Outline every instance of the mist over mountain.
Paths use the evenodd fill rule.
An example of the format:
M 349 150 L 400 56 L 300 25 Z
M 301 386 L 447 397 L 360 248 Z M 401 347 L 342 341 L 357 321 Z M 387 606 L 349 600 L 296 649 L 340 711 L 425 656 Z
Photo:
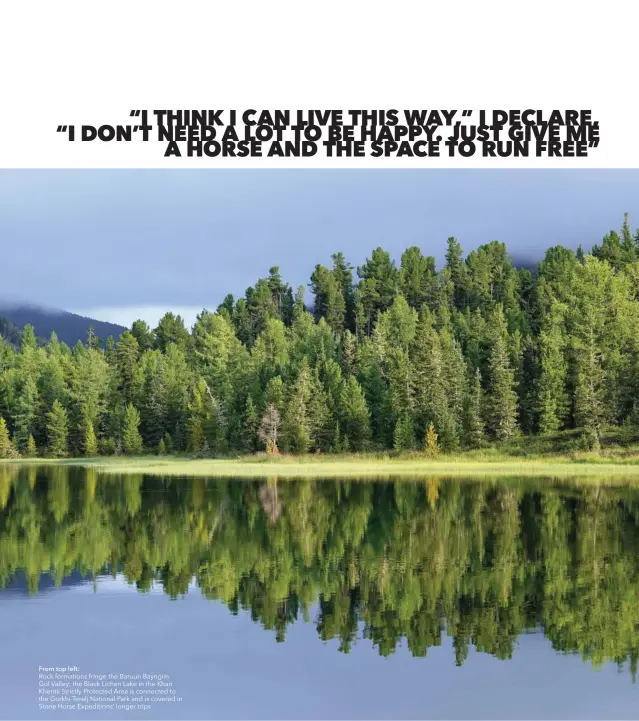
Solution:
M 92 318 L 80 316 L 70 312 L 56 309 L 51 309 L 23 303 L 15 304 L 0 301 L 0 318 L 8 322 L 0 322 L 0 333 L 11 342 L 15 342 L 16 333 L 28 324 L 33 325 L 36 337 L 46 340 L 54 331 L 60 341 L 72 347 L 79 341 L 85 342 L 89 328 L 93 328 L 95 335 L 102 339 L 112 336 L 116 341 L 126 328 L 122 326 Z

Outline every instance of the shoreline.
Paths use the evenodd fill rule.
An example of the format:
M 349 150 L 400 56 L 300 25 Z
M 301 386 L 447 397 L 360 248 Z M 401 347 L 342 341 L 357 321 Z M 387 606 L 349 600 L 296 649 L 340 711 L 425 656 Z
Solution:
M 116 474 L 140 473 L 163 476 L 192 476 L 260 478 L 275 476 L 285 478 L 316 478 L 414 476 L 501 476 L 576 477 L 609 476 L 618 480 L 624 478 L 639 481 L 639 458 L 635 456 L 627 459 L 582 456 L 574 457 L 557 455 L 548 457 L 480 459 L 471 457 L 453 456 L 430 459 L 425 457 L 353 456 L 324 457 L 308 456 L 281 456 L 272 458 L 258 455 L 225 459 L 194 459 L 175 456 L 108 457 L 68 459 L 17 459 L 0 461 L 0 467 L 31 465 L 93 468 L 101 473 Z

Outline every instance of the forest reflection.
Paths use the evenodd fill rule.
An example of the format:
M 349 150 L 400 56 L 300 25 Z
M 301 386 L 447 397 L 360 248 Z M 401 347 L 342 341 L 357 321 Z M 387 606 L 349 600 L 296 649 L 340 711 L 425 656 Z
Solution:
M 41 573 L 50 573 L 57 583 L 77 572 L 88 578 L 106 573 L 121 574 L 142 593 L 159 584 L 172 599 L 187 594 L 194 583 L 206 598 L 224 603 L 234 615 L 243 610 L 283 642 L 289 625 L 302 618 L 314 623 L 321 640 L 337 639 L 339 650 L 347 654 L 356 641 L 373 644 L 380 654 L 389 655 L 403 642 L 414 656 L 424 656 L 447 635 L 452 638 L 456 664 L 463 664 L 471 647 L 505 660 L 511 657 L 521 634 L 540 628 L 556 651 L 579 654 L 595 666 L 610 660 L 635 676 L 639 654 L 639 490 L 631 486 L 616 488 L 589 482 L 581 485 L 539 480 L 458 481 L 435 478 L 386 482 L 192 479 L 102 475 L 91 469 L 0 465 L 0 585 L 4 587 L 18 574 L 26 574 L 30 593 L 37 593 Z

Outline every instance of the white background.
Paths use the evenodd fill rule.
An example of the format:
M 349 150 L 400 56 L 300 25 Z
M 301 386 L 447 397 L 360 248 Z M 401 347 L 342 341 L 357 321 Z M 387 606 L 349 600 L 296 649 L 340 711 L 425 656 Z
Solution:
M 526 2 L 378 2 L 349 0 L 208 2 L 120 0 L 105 2 L 4 0 L 0 5 L 0 168 L 115 167 L 592 167 L 639 168 L 636 74 L 639 2 L 612 0 L 599 5 L 565 0 Z M 600 122 L 600 144 L 585 158 L 404 158 L 329 159 L 324 157 L 279 159 L 164 158 L 164 146 L 158 143 L 71 143 L 55 128 L 61 124 L 127 124 L 131 108 L 329 109 L 450 108 L 459 109 L 589 109 Z

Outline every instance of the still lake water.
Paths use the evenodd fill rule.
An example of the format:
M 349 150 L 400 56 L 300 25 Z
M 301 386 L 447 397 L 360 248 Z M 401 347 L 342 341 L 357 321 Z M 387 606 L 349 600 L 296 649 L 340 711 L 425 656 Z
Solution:
M 417 719 L 428 718 L 613 719 L 639 718 L 639 687 L 634 681 L 639 653 L 639 488 L 533 480 L 466 481 L 429 479 L 379 482 L 235 480 L 100 476 L 93 470 L 0 466 L 0 719 Z M 92 704 L 83 678 L 114 679 L 99 699 L 136 708 L 44 709 L 39 706 Z M 64 670 L 69 688 L 61 691 L 39 667 Z M 133 690 L 122 687 L 121 674 L 132 680 Z M 143 673 L 164 681 L 138 681 Z

